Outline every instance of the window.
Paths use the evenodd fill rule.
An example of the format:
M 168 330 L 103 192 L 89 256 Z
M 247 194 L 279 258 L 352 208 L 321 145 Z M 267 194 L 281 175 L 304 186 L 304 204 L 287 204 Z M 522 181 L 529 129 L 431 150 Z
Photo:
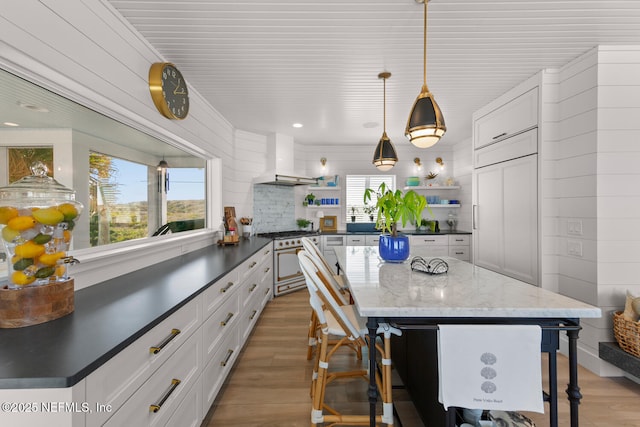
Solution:
M 88 210 L 90 225 L 90 246 L 98 246 L 156 235 L 204 228 L 205 202 L 204 168 L 167 168 L 162 171 L 155 166 L 146 165 L 103 154 L 92 152 L 90 156 L 90 205 Z
M 346 221 L 350 223 L 354 214 L 357 222 L 370 222 L 369 214 L 365 212 L 364 198 L 364 192 L 366 188 L 371 188 L 376 191 L 380 184 L 384 182 L 390 190 L 395 191 L 395 175 L 346 175 Z

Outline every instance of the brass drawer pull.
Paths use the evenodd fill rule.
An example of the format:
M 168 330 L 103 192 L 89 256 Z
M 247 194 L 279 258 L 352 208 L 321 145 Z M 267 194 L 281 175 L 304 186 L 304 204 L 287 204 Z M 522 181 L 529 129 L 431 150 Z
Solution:
M 269 272 L 271 268 L 270 267 L 266 267 L 268 268 L 265 268 L 264 273 L 268 273 Z
M 248 318 L 251 320 L 253 320 L 255 317 L 257 313 L 257 310 L 253 310 L 252 315 Z
M 507 132 L 504 132 L 500 134 L 493 137 L 491 138 L 494 140 L 495 140 L 502 137 L 507 135 Z
M 256 288 L 258 285 L 254 283 L 249 290 L 249 292 L 253 292 Z
M 224 293 L 230 289 L 234 284 L 234 282 L 228 282 L 226 286 L 220 289 L 220 293 Z
M 154 354 L 158 354 L 164 347 L 181 333 L 182 332 L 178 329 L 173 329 L 171 330 L 171 334 L 167 337 L 159 344 L 156 346 L 150 347 L 150 353 Z
M 253 261 L 255 262 L 253 262 L 249 265 L 249 269 L 253 268 L 256 264 L 257 266 L 257 262 Z
M 234 313 L 230 312 L 229 312 L 225 320 L 221 321 L 220 324 L 222 326 L 226 326 L 234 315 Z
M 267 295 L 269 293 L 270 289 L 268 288 L 266 288 L 264 294 Z
M 227 355 L 227 357 L 219 364 L 223 367 L 225 367 L 226 366 L 234 351 L 231 349 L 229 349 Z
M 181 382 L 181 380 L 177 379 L 172 379 L 171 384 L 171 385 L 165 393 L 157 404 L 151 404 L 150 407 L 150 412 L 157 413 L 162 407 L 162 406 Z

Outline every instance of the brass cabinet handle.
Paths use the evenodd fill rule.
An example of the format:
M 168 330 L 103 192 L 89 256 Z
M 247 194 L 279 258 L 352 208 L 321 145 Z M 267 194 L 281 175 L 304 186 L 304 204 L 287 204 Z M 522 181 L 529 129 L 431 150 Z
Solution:
M 270 289 L 268 288 L 266 288 L 264 294 L 267 295 L 269 293 Z
M 507 132 L 504 132 L 500 134 L 493 137 L 491 138 L 494 140 L 495 140 L 502 137 L 507 135 Z
M 248 318 L 251 320 L 253 320 L 255 317 L 257 313 L 257 310 L 253 310 L 252 315 Z
M 234 351 L 231 349 L 229 349 L 227 355 L 227 357 L 219 364 L 223 367 L 225 367 L 226 366 Z
M 269 249 L 265 250 L 264 255 L 268 255 L 271 251 L 272 250 Z
M 172 329 L 170 335 L 164 339 L 161 343 L 156 346 L 154 346 L 150 347 L 150 353 L 154 354 L 158 354 L 167 344 L 177 337 L 177 335 L 181 333 L 182 332 L 178 329 L 173 328 L 175 329 Z
M 254 291 L 258 285 L 254 283 L 249 290 L 250 293 Z
M 265 268 L 264 273 L 268 273 L 269 272 L 271 268 L 270 267 L 266 267 L 268 268 Z
M 249 265 L 249 269 L 253 268 L 257 263 L 258 262 L 253 261 L 255 262 L 253 262 Z
M 150 412 L 157 413 L 162 407 L 162 406 L 181 382 L 181 380 L 177 379 L 172 379 L 170 387 L 167 390 L 158 403 L 150 405 Z
M 226 286 L 220 289 L 220 293 L 224 293 L 231 288 L 234 284 L 234 282 L 228 282 Z
M 234 313 L 230 312 L 229 312 L 225 320 L 221 321 L 220 324 L 222 326 L 226 326 L 234 315 Z

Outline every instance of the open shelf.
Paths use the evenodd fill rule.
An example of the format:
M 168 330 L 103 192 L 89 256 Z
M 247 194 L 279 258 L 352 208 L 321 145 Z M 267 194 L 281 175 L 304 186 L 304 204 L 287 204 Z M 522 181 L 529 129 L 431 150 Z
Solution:
M 308 186 L 307 188 L 311 191 L 332 191 L 341 190 L 341 187 L 337 186 Z
M 404 190 L 431 190 L 435 191 L 444 190 L 457 190 L 461 188 L 460 186 L 406 186 L 405 185 Z

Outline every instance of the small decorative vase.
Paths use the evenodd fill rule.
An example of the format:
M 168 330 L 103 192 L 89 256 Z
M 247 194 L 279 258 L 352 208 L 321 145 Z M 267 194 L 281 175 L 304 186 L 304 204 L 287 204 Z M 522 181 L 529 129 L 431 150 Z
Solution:
M 409 256 L 410 249 L 409 242 L 409 237 L 405 235 L 401 235 L 394 237 L 390 235 L 381 235 L 379 241 L 379 253 L 382 259 L 387 262 L 392 262 L 399 263 L 405 261 Z

